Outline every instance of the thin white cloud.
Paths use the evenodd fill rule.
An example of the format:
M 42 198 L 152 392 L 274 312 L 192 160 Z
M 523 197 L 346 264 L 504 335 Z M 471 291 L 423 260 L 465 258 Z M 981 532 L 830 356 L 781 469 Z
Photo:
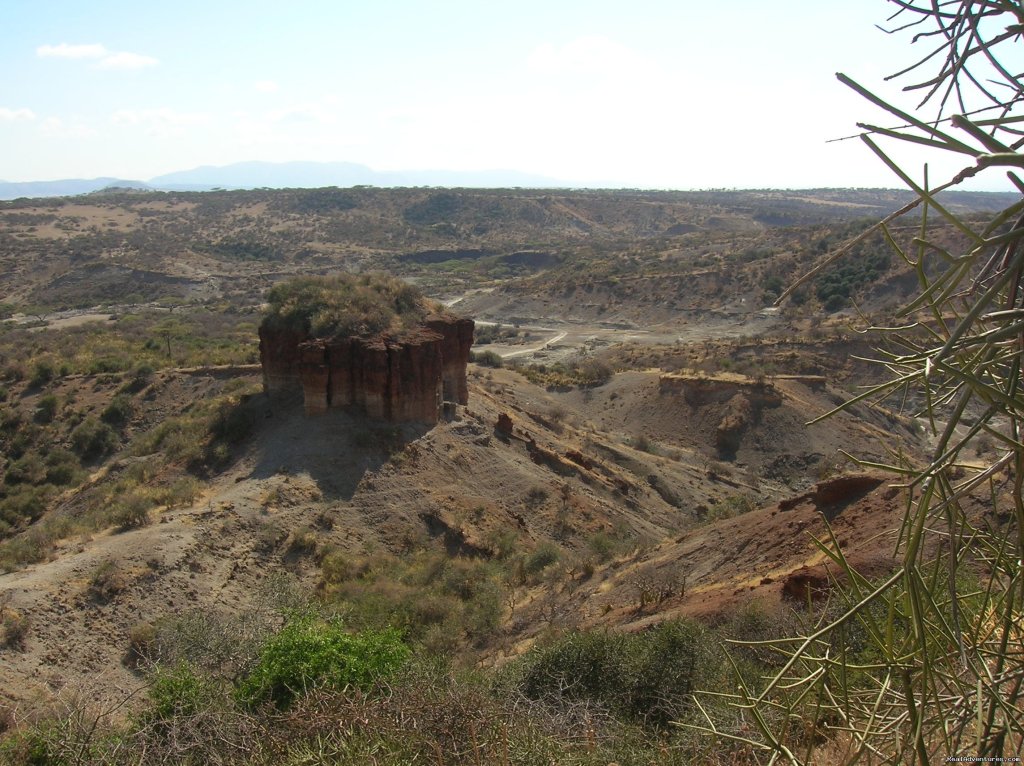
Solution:
M 12 122 L 21 120 L 28 121 L 34 120 L 37 117 L 33 111 L 27 108 L 23 108 L 13 109 L 0 107 L 0 121 L 7 122 Z
M 97 63 L 97 68 L 111 70 L 132 70 L 144 68 L 157 65 L 159 63 L 157 59 L 149 56 L 128 52 L 117 52 L 104 57 Z
M 206 115 L 199 113 L 191 113 L 181 112 L 165 107 L 153 109 L 139 110 L 121 109 L 112 115 L 111 119 L 114 124 L 138 124 L 148 122 L 156 122 L 179 125 L 200 123 L 206 120 Z
M 255 90 L 262 93 L 276 93 L 280 88 L 279 84 L 273 80 L 262 80 L 256 82 L 254 85 Z
M 38 56 L 44 58 L 80 59 L 93 61 L 95 68 L 107 70 L 134 70 L 154 66 L 159 63 L 157 59 L 153 57 L 126 51 L 112 51 L 102 44 L 75 44 L 62 43 L 55 45 L 41 45 L 36 50 Z
M 57 45 L 43 45 L 38 47 L 36 51 L 39 57 L 46 57 L 76 59 L 95 59 L 102 58 L 110 53 L 103 44 L 74 44 L 61 43 Z
M 92 127 L 77 119 L 71 122 L 67 122 L 56 117 L 49 117 L 40 122 L 40 127 L 43 133 L 49 135 L 62 138 L 87 138 L 97 135 L 97 131 Z
M 110 120 L 113 125 L 124 127 L 137 127 L 141 128 L 150 135 L 163 138 L 182 135 L 189 127 L 209 122 L 209 114 L 181 112 L 165 107 L 155 109 L 138 110 L 122 109 L 112 114 Z

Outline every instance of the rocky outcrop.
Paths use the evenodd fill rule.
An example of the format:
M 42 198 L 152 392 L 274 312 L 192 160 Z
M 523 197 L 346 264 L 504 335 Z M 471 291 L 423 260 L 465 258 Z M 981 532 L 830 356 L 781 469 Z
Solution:
M 848 474 L 825 480 L 815 485 L 812 491 L 796 497 L 782 500 L 777 506 L 780 511 L 788 512 L 805 502 L 811 502 L 831 523 L 848 506 L 859 500 L 885 482 L 885 476 L 870 474 Z M 897 489 L 891 489 L 886 494 L 885 499 L 890 500 L 897 495 Z
M 422 325 L 396 338 L 387 335 L 325 339 L 313 338 L 291 331 L 260 327 L 260 349 L 265 391 L 274 397 L 301 392 L 307 414 L 318 414 L 333 408 L 355 409 L 375 418 L 396 422 L 435 423 L 441 418 L 444 402 L 468 403 L 466 373 L 474 325 L 472 320 L 432 316 Z
M 813 567 L 805 566 L 787 575 L 782 583 L 782 598 L 806 605 L 809 601 L 824 599 L 831 590 L 831 580 L 827 569 L 821 565 Z
M 714 376 L 704 376 L 675 373 L 660 375 L 659 382 L 659 392 L 663 395 L 671 394 L 681 395 L 688 404 L 693 407 L 727 403 L 738 395 L 743 396 L 756 408 L 777 407 L 782 403 L 782 395 L 769 381 L 751 379 L 741 375 L 721 374 Z
M 452 401 L 465 405 L 468 399 L 467 366 L 474 333 L 474 321 L 469 319 L 428 318 L 424 325 L 441 336 L 442 375 L 443 397 L 444 401 Z
M 666 374 L 659 377 L 659 391 L 660 395 L 679 396 L 692 408 L 710 408 L 721 415 L 714 435 L 719 457 L 725 460 L 734 459 L 748 428 L 759 421 L 762 409 L 779 407 L 783 400 L 781 392 L 770 382 L 748 378 L 744 376 L 726 373 L 713 376 L 678 374 Z
M 263 375 L 264 391 L 275 396 L 299 390 L 301 386 L 299 379 L 300 357 L 299 345 L 308 338 L 305 334 L 286 330 L 268 331 L 262 326 L 259 331 L 261 364 Z
M 725 457 L 735 455 L 740 446 L 743 435 L 751 421 L 753 410 L 750 400 L 741 394 L 736 394 L 727 402 L 725 412 L 716 429 L 715 435 L 716 443 L 720 456 Z

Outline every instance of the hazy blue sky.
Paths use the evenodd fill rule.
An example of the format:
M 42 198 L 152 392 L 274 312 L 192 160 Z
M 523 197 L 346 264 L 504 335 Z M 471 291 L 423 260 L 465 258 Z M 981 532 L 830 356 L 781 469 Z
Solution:
M 328 0 L 181 0 L 157 2 L 99 0 L 3 0 L 0 6 L 0 180 L 14 181 L 105 176 L 139 179 L 197 166 L 251 160 L 357 161 L 377 169 L 517 169 L 573 182 L 665 188 L 857 186 L 901 185 L 858 141 L 827 144 L 825 140 L 853 133 L 858 119 L 893 123 L 834 79 L 836 70 L 886 92 L 880 78 L 912 61 L 906 36 L 888 36 L 875 28 L 892 10 L 883 0 L 700 0 L 542 0 L 494 1 Z M 981 186 L 1004 188 L 996 179 Z

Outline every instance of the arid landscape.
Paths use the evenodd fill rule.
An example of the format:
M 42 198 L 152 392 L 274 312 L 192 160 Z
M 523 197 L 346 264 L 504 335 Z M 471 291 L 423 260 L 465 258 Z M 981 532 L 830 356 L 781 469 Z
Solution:
M 147 720 L 156 689 L 186 678 L 210 694 L 252 670 L 264 642 L 299 612 L 337 617 L 352 630 L 398 629 L 420 664 L 442 661 L 454 672 L 494 673 L 503 726 L 537 728 L 555 762 L 685 763 L 694 741 L 663 723 L 692 714 L 679 689 L 663 689 L 665 717 L 640 718 L 603 693 L 564 699 L 531 673 L 576 641 L 701 628 L 700 652 L 720 652 L 722 639 L 778 636 L 830 603 L 829 538 L 864 578 L 892 572 L 907 491 L 870 465 L 926 455 L 931 427 L 916 415 L 921 402 L 875 397 L 818 420 L 880 378 L 867 328 L 908 299 L 917 283 L 877 233 L 776 306 L 778 296 L 829 252 L 905 201 L 888 191 L 704 193 L 323 189 L 200 193 L 103 192 L 74 198 L 13 201 L 0 206 L 2 514 L 0 694 L 10 756 L 66 743 L 102 748 L 82 731 Z M 463 403 L 374 410 L 330 402 L 311 413 L 311 373 L 302 373 L 306 399 L 266 393 L 257 333 L 272 284 L 340 272 L 394 274 L 457 314 L 477 320 Z M 970 512 L 998 524 L 1013 479 L 1006 475 Z M 966 215 L 1006 204 L 1003 195 L 965 194 L 948 201 Z M 720 657 L 708 673 L 688 674 L 685 683 L 714 683 L 727 669 Z M 49 717 L 55 727 L 18 739 L 26 723 Z M 385 386 L 396 403 L 413 393 L 390 377 Z M 173 719 L 188 739 L 209 723 Z M 745 672 L 770 672 L 774 661 L 758 654 Z M 192 762 L 212 762 L 208 744 L 193 743 Z M 272 374 L 299 377 L 298 362 L 282 361 Z M 503 707 L 513 699 L 535 700 L 529 714 Z M 482 689 L 450 688 L 460 706 Z M 497 751 L 475 743 L 472 757 L 494 758 Z M 394 703 L 425 680 L 415 676 Z M 147 723 L 146 737 L 168 736 Z
M 5 148 L 0 170 L 0 766 L 917 766 L 953 762 L 1020 762 L 1024 748 L 1024 77 L 1019 73 L 1024 11 L 1010 0 L 801 4 L 559 3 L 113 3 L 0 3 L 0 140 Z

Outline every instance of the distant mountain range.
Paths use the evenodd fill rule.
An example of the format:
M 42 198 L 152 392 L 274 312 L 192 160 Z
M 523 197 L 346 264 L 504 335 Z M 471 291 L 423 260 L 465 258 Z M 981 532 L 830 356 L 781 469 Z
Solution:
M 200 191 L 266 188 L 307 188 L 368 186 L 383 187 L 507 188 L 619 188 L 615 183 L 579 183 L 511 170 L 456 171 L 436 170 L 379 171 L 364 165 L 346 162 L 322 162 L 300 161 L 278 163 L 251 161 L 218 166 L 204 166 L 157 176 L 146 181 L 109 177 L 20 182 L 0 181 L 0 200 L 72 196 L 112 190 L 132 189 L 142 191 Z M 1003 205 L 1004 198 L 1019 199 L 1019 195 L 1000 192 L 943 192 L 944 200 L 962 194 L 961 202 L 973 209 L 992 209 L 992 205 Z
M 205 191 L 219 189 L 347 187 L 362 185 L 389 187 L 438 186 L 445 187 L 494 188 L 548 188 L 565 187 L 569 184 L 547 177 L 508 170 L 466 171 L 427 170 L 421 171 L 377 171 L 363 165 L 345 162 L 294 162 L 274 163 L 253 161 L 220 166 L 207 166 L 161 175 L 144 182 L 110 177 L 28 182 L 0 182 L 0 200 L 76 195 L 101 191 L 112 187 L 159 191 Z

